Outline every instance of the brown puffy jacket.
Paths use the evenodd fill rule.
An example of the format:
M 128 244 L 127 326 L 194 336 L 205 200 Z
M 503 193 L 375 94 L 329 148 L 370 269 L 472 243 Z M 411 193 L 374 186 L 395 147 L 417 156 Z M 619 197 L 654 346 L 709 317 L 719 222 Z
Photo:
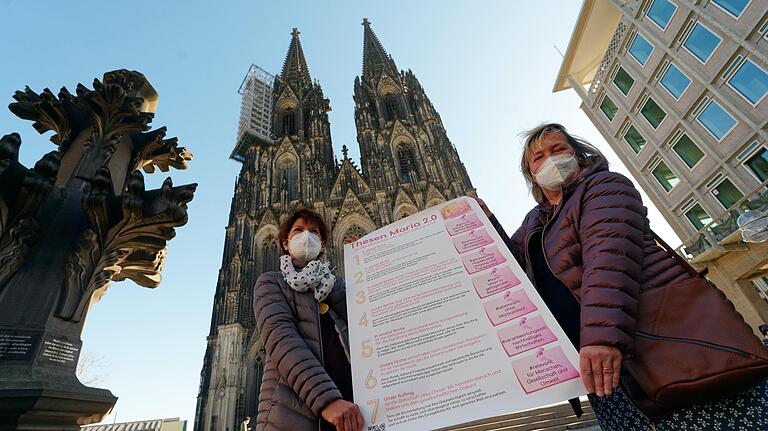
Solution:
M 316 431 L 321 411 L 334 400 L 341 399 L 342 395 L 323 367 L 320 327 L 320 316 L 317 302 L 311 292 L 298 292 L 290 288 L 280 272 L 266 272 L 257 279 L 253 293 L 253 305 L 258 329 L 267 354 L 259 401 L 256 431 Z M 347 318 L 344 282 L 338 277 L 332 291 L 325 301 L 331 309 L 344 348 L 348 352 Z M 329 360 L 349 360 L 343 356 L 339 358 L 325 358 Z
M 574 295 L 581 305 L 580 347 L 595 345 L 608 345 L 618 347 L 624 354 L 631 354 L 638 306 L 637 299 L 640 291 L 690 278 L 689 273 L 658 245 L 652 235 L 640 195 L 629 179 L 620 174 L 608 171 L 605 160 L 596 160 L 594 165 L 581 171 L 577 178 L 563 189 L 563 198 L 559 206 L 540 204 L 528 213 L 521 226 L 512 236 L 508 244 L 519 263 L 533 280 L 532 267 L 529 257 L 529 240 L 534 232 L 543 230 L 542 241 L 547 262 L 553 273 Z

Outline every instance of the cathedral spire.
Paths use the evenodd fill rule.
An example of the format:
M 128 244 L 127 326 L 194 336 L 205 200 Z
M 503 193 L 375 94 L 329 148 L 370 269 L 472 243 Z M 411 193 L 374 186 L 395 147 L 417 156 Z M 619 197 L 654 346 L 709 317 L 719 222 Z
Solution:
M 388 54 L 371 28 L 368 18 L 364 18 L 362 24 L 364 26 L 363 67 L 363 79 L 371 79 L 377 76 L 381 71 L 385 71 L 389 73 L 394 77 L 398 75 L 398 70 L 392 57 Z
M 309 85 L 311 80 L 304 55 L 299 37 L 300 33 L 297 28 L 293 28 L 291 43 L 288 50 L 280 77 L 285 81 L 292 84 L 299 83 L 305 85 Z

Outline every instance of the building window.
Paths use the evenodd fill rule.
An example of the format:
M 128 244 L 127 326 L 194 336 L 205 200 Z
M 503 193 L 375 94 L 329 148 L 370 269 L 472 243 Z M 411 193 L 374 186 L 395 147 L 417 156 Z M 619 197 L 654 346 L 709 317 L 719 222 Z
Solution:
M 696 230 L 700 230 L 713 221 L 712 219 L 707 213 L 698 203 L 697 203 L 689 209 L 685 214 L 686 218 L 692 223 Z
M 634 126 L 630 126 L 623 138 L 630 146 L 634 151 L 635 153 L 639 153 L 642 149 L 646 143 L 646 141 Z
M 762 277 L 757 279 L 751 280 L 751 282 L 758 292 L 759 296 L 768 304 L 768 277 Z
M 364 229 L 356 224 L 351 225 L 343 237 L 342 241 L 344 244 L 348 244 L 358 240 L 368 234 Z
M 648 99 L 641 109 L 640 112 L 645 119 L 649 122 L 654 129 L 658 128 L 666 116 L 666 112 L 651 98 Z
M 615 77 L 614 76 L 613 82 L 616 86 L 624 95 L 628 94 L 635 82 L 635 80 L 621 67 L 619 67 Z
M 398 116 L 397 102 L 394 95 L 389 96 L 385 97 L 384 101 L 385 121 L 389 122 L 395 120 Z
M 679 182 L 678 178 L 666 164 L 663 160 L 657 166 L 652 172 L 653 176 L 655 177 L 666 192 L 668 192 L 674 188 Z
M 618 111 L 618 108 L 612 100 L 606 95 L 605 95 L 599 107 L 600 109 L 606 116 L 611 122 Z
M 411 148 L 408 144 L 400 144 L 397 149 L 397 157 L 400 169 L 401 179 L 408 182 L 411 178 L 411 171 L 418 177 L 414 154 Z
M 671 63 L 660 80 L 661 85 L 676 99 L 679 99 L 691 83 L 691 79 L 686 76 L 674 63 Z
M 274 236 L 270 236 L 266 238 L 263 244 L 262 255 L 262 272 L 276 271 L 279 267 L 279 249 L 277 240 Z
M 289 200 L 293 200 L 296 196 L 297 192 L 296 175 L 296 168 L 294 164 L 290 162 L 279 165 L 281 166 L 278 169 L 278 185 L 280 189 L 286 191 Z
M 755 105 L 759 103 L 768 91 L 768 73 L 748 59 L 741 66 L 733 75 L 728 82 L 734 89 L 752 104 Z
M 654 48 L 653 45 L 644 38 L 637 32 L 631 45 L 628 50 L 631 56 L 642 65 L 645 65 L 652 52 Z
M 687 134 L 683 134 L 674 145 L 673 149 L 677 155 L 681 158 L 688 167 L 692 168 L 703 158 L 704 154 L 698 146 L 689 138 Z
M 711 0 L 711 2 L 718 6 L 733 16 L 737 18 L 739 17 L 749 2 L 751 0 Z
M 283 122 L 283 135 L 286 136 L 294 135 L 297 133 L 296 124 L 296 113 L 293 109 L 283 112 L 282 124 Z
M 729 179 L 726 178 L 711 190 L 711 192 L 725 209 L 729 209 L 745 196 L 740 191 Z
M 765 148 L 763 148 L 754 155 L 744 163 L 753 174 L 757 177 L 760 182 L 764 182 L 768 180 L 768 150 Z
M 675 4 L 668 0 L 654 0 L 647 13 L 648 18 L 663 30 L 665 30 L 669 23 L 677 8 Z
M 737 121 L 716 102 L 712 100 L 703 111 L 699 115 L 697 119 L 717 140 L 721 140 L 736 126 Z
M 722 39 L 716 35 L 700 23 L 696 23 L 693 29 L 683 44 L 686 49 L 699 60 L 703 63 L 706 63 L 714 51 L 720 43 Z

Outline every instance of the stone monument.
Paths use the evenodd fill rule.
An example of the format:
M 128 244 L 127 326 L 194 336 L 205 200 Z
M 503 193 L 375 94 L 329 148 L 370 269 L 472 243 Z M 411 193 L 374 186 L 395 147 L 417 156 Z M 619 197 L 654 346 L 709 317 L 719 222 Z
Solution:
M 22 139 L 15 133 L 0 138 L 0 430 L 79 430 L 80 425 L 98 422 L 109 412 L 117 399 L 109 390 L 86 387 L 77 380 L 75 370 L 82 343 L 80 336 L 89 307 L 105 293 L 109 282 L 129 279 L 144 287 L 158 287 L 168 242 L 175 234 L 174 228 L 187 223 L 187 203 L 191 201 L 197 184 L 174 187 L 169 177 L 158 190 L 145 190 L 143 172 L 185 169 L 193 156 L 173 138 L 165 139 L 166 128 L 148 130 L 159 96 L 144 76 L 136 71 L 119 70 L 106 73 L 101 81 L 94 79 L 93 90 L 79 84 L 74 95 L 62 87 L 57 96 L 47 89 L 38 94 L 28 88 L 16 92 L 9 108 L 18 117 L 32 121 L 38 133 L 55 132 L 50 139 L 58 148 L 44 155 L 30 170 L 17 161 Z

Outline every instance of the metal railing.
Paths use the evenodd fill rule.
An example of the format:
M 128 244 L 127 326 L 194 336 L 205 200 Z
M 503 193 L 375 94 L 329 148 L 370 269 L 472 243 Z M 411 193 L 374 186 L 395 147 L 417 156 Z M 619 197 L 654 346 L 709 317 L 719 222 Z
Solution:
M 720 214 L 709 223 L 687 238 L 677 250 L 682 256 L 692 259 L 702 254 L 725 239 L 738 230 L 737 220 L 740 215 L 749 210 L 768 210 L 768 179 L 748 194 L 746 195 L 725 211 Z

